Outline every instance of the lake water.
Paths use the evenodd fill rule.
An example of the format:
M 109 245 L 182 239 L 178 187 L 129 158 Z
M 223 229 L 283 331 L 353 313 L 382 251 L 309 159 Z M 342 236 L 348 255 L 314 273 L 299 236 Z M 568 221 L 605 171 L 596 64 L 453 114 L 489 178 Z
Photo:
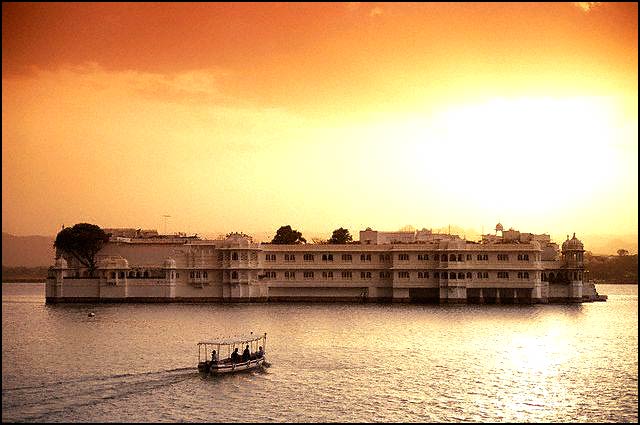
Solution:
M 350 304 L 96 304 L 44 305 L 44 284 L 2 284 L 2 420 L 36 422 L 214 422 L 225 421 L 262 422 L 363 421 L 414 422 L 467 421 L 486 422 L 636 422 L 638 418 L 638 294 L 636 285 L 598 285 L 598 292 L 610 296 L 607 302 L 572 305 L 440 305 Z M 272 365 L 262 371 L 208 378 L 196 372 L 198 340 L 250 331 L 267 332 L 267 359 Z

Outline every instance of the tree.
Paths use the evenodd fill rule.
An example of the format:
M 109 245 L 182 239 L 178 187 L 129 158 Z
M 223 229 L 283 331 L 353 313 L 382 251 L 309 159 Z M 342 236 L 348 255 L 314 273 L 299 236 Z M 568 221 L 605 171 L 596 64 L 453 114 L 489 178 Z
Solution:
M 64 228 L 58 233 L 54 242 L 54 247 L 58 250 L 71 255 L 79 261 L 83 265 L 87 267 L 89 271 L 89 275 L 93 276 L 96 266 L 96 255 L 109 239 L 109 237 L 99 226 L 87 223 L 80 223 L 70 227 Z
M 353 240 L 350 234 L 348 229 L 340 228 L 335 230 L 334 230 L 332 235 L 328 242 L 330 244 L 345 244 Z
M 624 249 L 620 249 L 616 251 L 619 256 L 624 256 L 628 255 L 628 251 Z
M 285 226 L 281 226 L 278 230 L 271 243 L 276 244 L 295 244 L 306 243 L 306 239 L 303 238 L 301 232 L 292 229 L 290 225 Z

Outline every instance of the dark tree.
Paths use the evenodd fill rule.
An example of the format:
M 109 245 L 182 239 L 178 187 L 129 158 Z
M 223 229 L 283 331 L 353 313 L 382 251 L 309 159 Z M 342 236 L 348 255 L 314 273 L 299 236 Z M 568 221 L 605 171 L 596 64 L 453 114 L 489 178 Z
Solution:
M 96 267 L 96 263 L 95 259 L 96 255 L 104 245 L 108 241 L 109 237 L 99 226 L 87 223 L 79 223 L 72 227 L 64 228 L 58 233 L 54 242 L 54 248 L 71 255 L 79 261 L 80 263 L 88 268 L 90 276 L 93 276 Z
M 285 226 L 281 226 L 278 230 L 271 243 L 276 244 L 295 244 L 306 243 L 306 239 L 303 238 L 301 232 L 292 229 L 290 225 Z
M 334 230 L 332 235 L 328 242 L 330 244 L 345 244 L 353 241 L 352 237 L 350 234 L 348 229 L 341 228 Z

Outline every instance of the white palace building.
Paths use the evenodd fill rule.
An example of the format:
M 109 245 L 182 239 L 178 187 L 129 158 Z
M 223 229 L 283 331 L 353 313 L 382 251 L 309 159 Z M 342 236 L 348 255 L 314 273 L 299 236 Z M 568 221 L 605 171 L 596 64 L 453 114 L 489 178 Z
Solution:
M 470 303 L 522 303 L 583 302 L 605 300 L 606 296 L 598 295 L 593 283 L 586 282 L 583 261 L 584 246 L 574 235 L 559 247 L 545 234 L 522 233 L 497 224 L 495 234 L 482 235 L 482 241 L 472 242 L 455 235 L 433 233 L 427 229 L 411 232 L 385 232 L 368 229 L 360 232 L 360 242 L 345 244 L 306 244 L 284 245 L 253 242 L 250 236 L 234 232 L 223 239 L 207 240 L 181 234 L 172 236 L 133 229 L 104 229 L 111 238 L 98 254 L 98 269 L 92 278 L 74 257 L 59 253 L 46 281 L 46 303 L 71 302 L 253 302 L 276 301 L 344 301 Z

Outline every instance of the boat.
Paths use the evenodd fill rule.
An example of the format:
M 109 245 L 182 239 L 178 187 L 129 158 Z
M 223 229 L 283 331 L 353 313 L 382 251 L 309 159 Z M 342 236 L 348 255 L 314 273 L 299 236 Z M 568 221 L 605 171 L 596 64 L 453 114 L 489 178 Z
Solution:
M 198 370 L 201 372 L 215 375 L 219 374 L 232 373 L 256 369 L 265 365 L 266 359 L 265 354 L 267 333 L 259 334 L 250 333 L 252 334 L 221 338 L 198 342 Z M 243 361 L 241 352 L 249 345 L 250 356 L 249 359 Z M 219 360 L 215 361 L 209 360 L 213 350 L 216 350 Z M 234 361 L 231 354 L 238 348 L 239 357 Z

